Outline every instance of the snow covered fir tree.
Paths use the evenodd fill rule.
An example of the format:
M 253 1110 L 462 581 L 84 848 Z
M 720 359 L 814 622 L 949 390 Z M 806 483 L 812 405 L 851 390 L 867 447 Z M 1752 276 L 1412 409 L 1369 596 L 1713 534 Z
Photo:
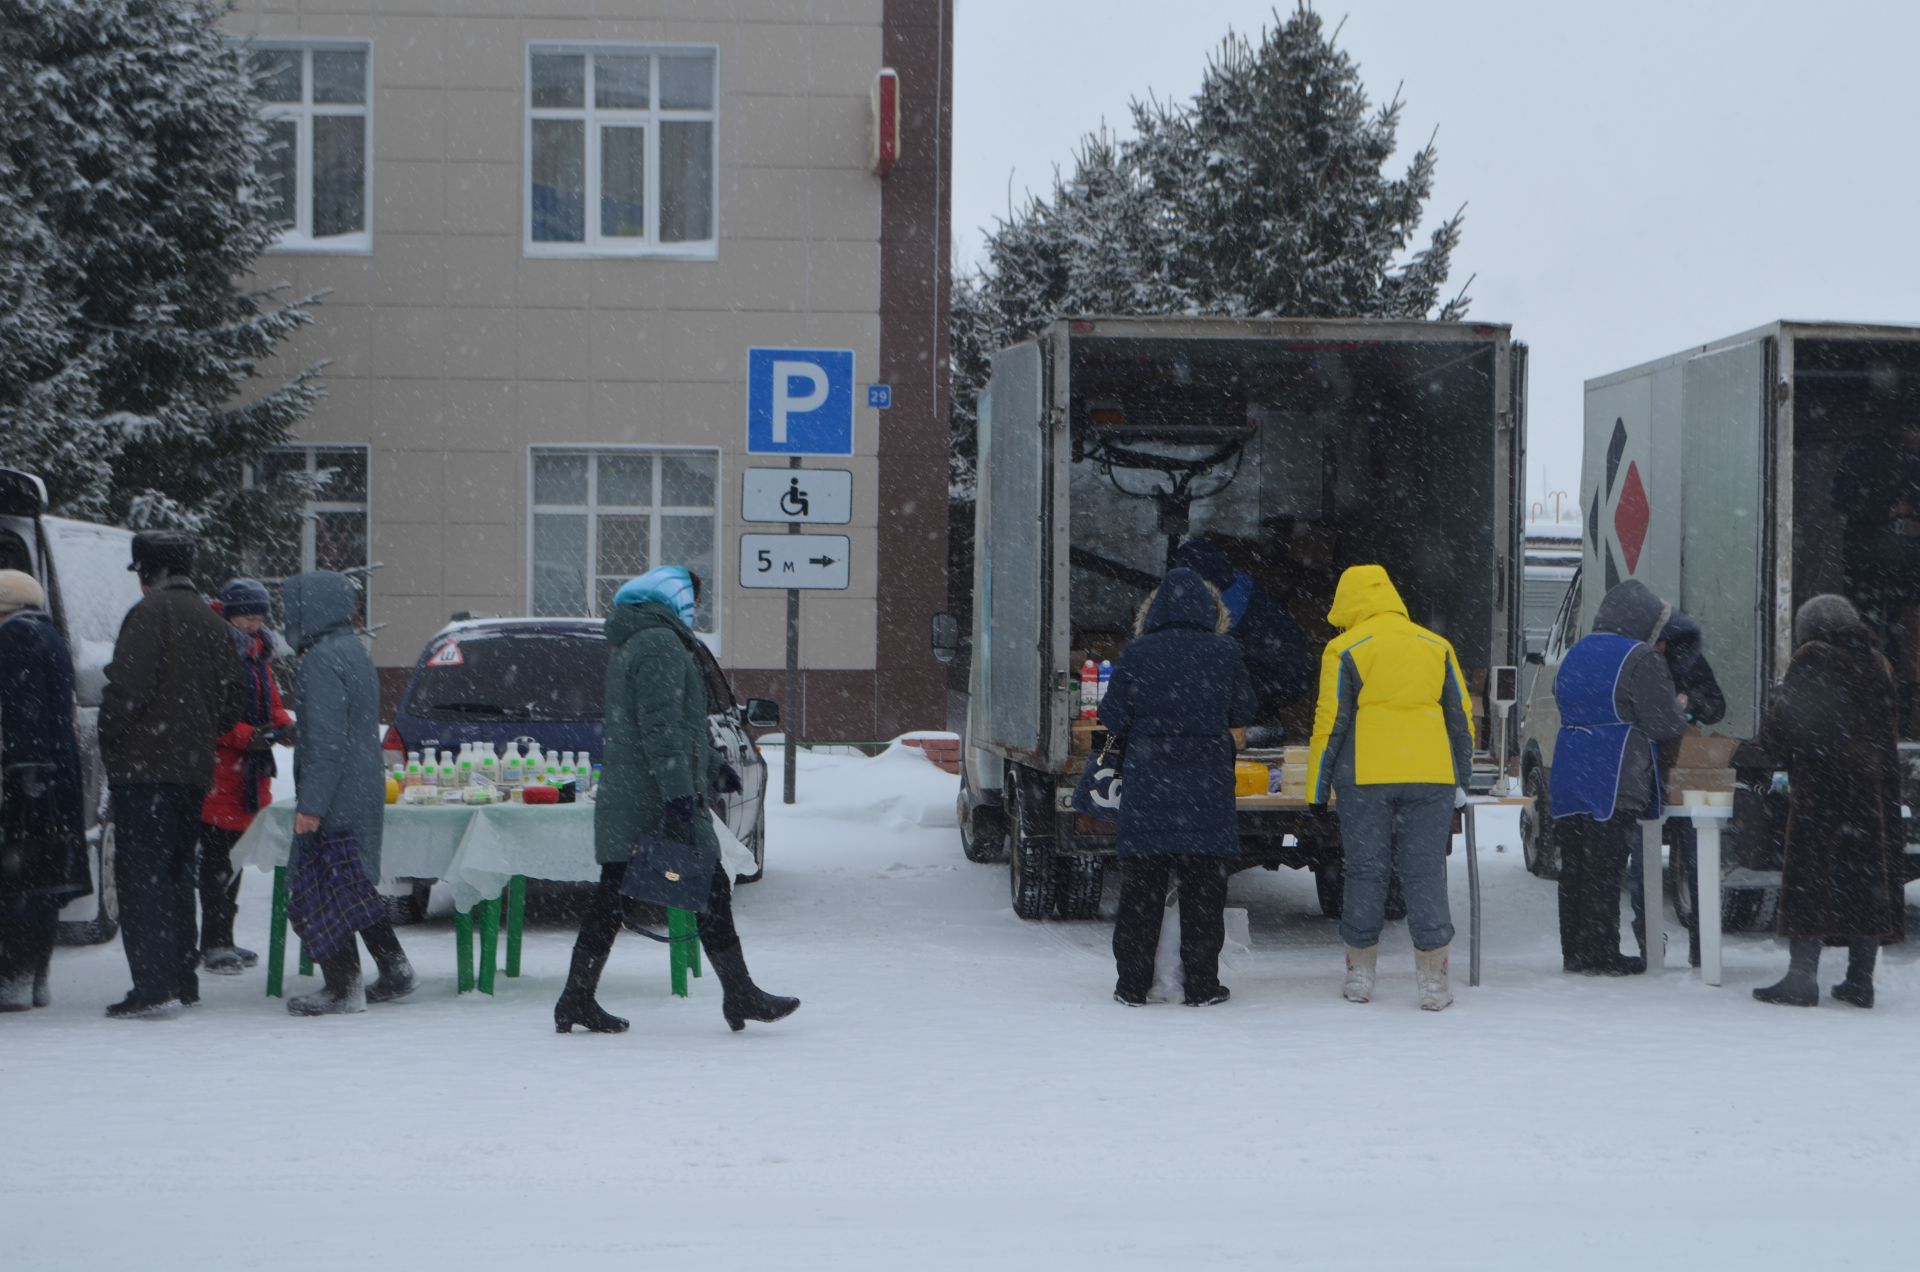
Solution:
M 203 540 L 202 571 L 215 580 L 254 552 L 299 540 L 300 516 L 313 479 L 298 473 L 246 490 L 242 472 L 263 453 L 286 442 L 322 392 L 315 367 L 279 385 L 259 385 L 255 367 L 307 318 L 300 302 L 289 303 L 246 282 L 255 261 L 279 233 L 273 202 L 256 174 L 266 141 L 244 51 L 218 28 L 222 7 L 185 0 L 0 0 L 0 339 L 0 463 L 42 476 L 55 513 L 143 528 L 180 528 Z
M 1469 305 L 1465 294 L 1441 299 L 1463 218 L 1449 216 L 1410 254 L 1433 185 L 1438 155 L 1431 139 L 1411 156 L 1400 176 L 1390 175 L 1403 108 L 1398 96 L 1376 108 L 1368 96 L 1357 64 L 1305 3 L 1254 38 L 1230 32 L 1210 62 L 1198 92 L 1187 102 L 1135 101 L 1132 136 L 1089 135 L 1048 196 L 1031 196 L 986 235 L 982 266 L 954 282 L 951 316 L 951 568 L 959 606 L 971 576 L 977 404 L 993 351 L 1025 338 L 1060 316 L 1185 314 L 1268 317 L 1459 318 Z

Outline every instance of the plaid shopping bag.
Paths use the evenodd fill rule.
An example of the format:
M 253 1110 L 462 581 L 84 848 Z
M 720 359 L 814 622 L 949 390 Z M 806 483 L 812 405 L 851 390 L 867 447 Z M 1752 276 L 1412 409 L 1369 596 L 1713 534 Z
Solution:
M 297 860 L 289 887 L 288 920 L 301 941 L 304 952 L 317 961 L 324 961 L 349 944 L 358 932 L 380 920 L 385 911 L 377 891 L 363 869 L 354 834 L 343 831 L 321 831 L 295 837 Z

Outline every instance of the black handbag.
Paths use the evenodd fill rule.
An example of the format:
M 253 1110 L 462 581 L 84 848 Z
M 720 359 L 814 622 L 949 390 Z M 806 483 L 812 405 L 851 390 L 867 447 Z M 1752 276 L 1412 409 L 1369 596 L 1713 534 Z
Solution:
M 628 898 L 673 909 L 698 913 L 707 912 L 714 873 L 718 865 L 717 846 L 710 848 L 695 842 L 683 842 L 657 835 L 641 836 L 621 883 L 621 893 Z
M 1089 756 L 1070 797 L 1070 806 L 1077 812 L 1105 821 L 1118 821 L 1125 742 L 1120 736 L 1109 733 L 1105 744 Z

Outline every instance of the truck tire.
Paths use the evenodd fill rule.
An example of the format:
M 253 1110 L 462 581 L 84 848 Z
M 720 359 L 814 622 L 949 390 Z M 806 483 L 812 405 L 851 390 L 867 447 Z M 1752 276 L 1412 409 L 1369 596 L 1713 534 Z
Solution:
M 1097 857 L 1062 854 L 1056 858 L 1056 905 L 1058 917 L 1068 920 L 1089 920 L 1099 918 L 1105 878 L 1105 861 Z
M 1557 879 L 1560 871 L 1558 852 L 1554 844 L 1551 803 L 1546 770 L 1537 764 L 1527 768 L 1523 782 L 1523 792 L 1533 802 L 1520 812 L 1520 828 L 1524 864 L 1531 874 L 1544 879 Z
M 1007 855 L 1007 838 L 1004 809 L 974 803 L 963 765 L 961 791 L 958 800 L 958 818 L 963 854 L 968 861 L 980 864 L 988 864 L 1004 860 Z
M 117 882 L 114 875 L 114 843 L 112 822 L 101 822 L 99 842 L 92 854 L 95 893 L 98 898 L 97 914 L 93 919 L 75 922 L 61 922 L 56 931 L 56 943 L 63 946 L 97 945 L 110 941 L 118 934 L 118 909 Z
M 1322 914 L 1327 918 L 1337 920 L 1343 916 L 1344 872 L 1341 866 L 1331 864 L 1314 869 L 1314 877 L 1318 902 Z
M 1054 909 L 1057 882 L 1051 808 L 1034 808 L 1036 783 L 1017 768 L 1010 770 L 1004 791 L 1009 800 L 1007 846 L 1011 903 L 1015 914 L 1023 920 L 1036 921 L 1049 917 Z M 1036 831 L 1035 827 L 1046 827 L 1044 832 Z

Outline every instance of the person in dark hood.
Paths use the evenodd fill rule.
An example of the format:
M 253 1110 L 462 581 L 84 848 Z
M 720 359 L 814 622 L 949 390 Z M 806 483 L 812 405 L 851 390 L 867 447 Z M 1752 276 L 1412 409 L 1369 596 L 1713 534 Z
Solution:
M 217 740 L 243 716 L 243 674 L 230 631 L 196 591 L 190 578 L 195 551 L 192 539 L 173 532 L 142 532 L 133 538 L 131 569 L 137 571 L 144 598 L 127 613 L 116 640 L 98 718 L 98 741 L 108 780 L 115 839 L 114 865 L 123 941 L 134 984 L 128 996 L 107 1009 L 114 1018 L 158 1015 L 198 1001 L 197 930 L 194 911 L 199 814 L 213 777 Z
M 379 882 L 385 807 L 385 775 L 380 751 L 378 682 L 373 663 L 354 625 L 359 593 L 351 579 L 332 571 L 314 571 L 290 577 L 281 588 L 286 638 L 300 656 L 294 688 L 298 741 L 295 752 L 296 836 L 325 832 L 351 833 L 368 880 Z M 362 1012 L 368 1003 L 391 1002 L 414 991 L 416 977 L 390 920 L 382 918 L 359 931 L 380 972 L 375 984 L 363 986 L 359 946 L 349 939 L 338 953 L 320 962 L 324 983 L 321 991 L 287 1000 L 290 1015 L 313 1016 Z M 293 877 L 298 860 L 289 860 L 289 876 Z
M 49 970 L 61 906 L 92 891 L 86 855 L 81 764 L 74 730 L 74 674 L 68 649 L 45 606 L 43 590 L 30 574 L 0 569 L 0 1013 L 50 1005 Z
M 565 987 L 553 1010 L 556 1032 L 569 1034 L 576 1025 L 591 1033 L 622 1033 L 631 1022 L 602 1009 L 595 996 L 625 911 L 621 885 L 641 839 L 656 837 L 698 847 L 715 858 L 706 910 L 697 916 L 698 938 L 721 983 L 723 1017 L 731 1030 L 782 1020 L 800 1008 L 800 999 L 767 993 L 752 981 L 733 917 L 731 880 L 721 861 L 709 803 L 710 793 L 738 793 L 741 779 L 712 742 L 706 685 L 692 649 L 699 592 L 698 579 L 683 567 L 668 564 L 629 581 L 618 590 L 606 622 L 606 638 L 612 650 L 605 681 L 605 754 L 593 817 L 596 858 L 602 877 L 585 907 Z
M 1725 696 L 1706 657 L 1704 632 L 1699 623 L 1686 613 L 1676 611 L 1670 617 L 1656 645 L 1664 656 L 1684 714 L 1690 724 L 1713 725 L 1723 719 L 1726 713 Z
M 1184 997 L 1189 1006 L 1217 1005 L 1231 996 L 1218 978 L 1227 878 L 1224 860 L 1239 854 L 1231 730 L 1247 726 L 1255 717 L 1258 701 L 1240 647 L 1224 635 L 1230 618 L 1219 597 L 1197 572 L 1179 567 L 1168 573 L 1145 607 L 1138 634 L 1124 647 L 1099 708 L 1100 723 L 1124 743 L 1116 849 L 1123 877 L 1113 943 L 1117 972 L 1115 1000 L 1131 1007 L 1147 1003 L 1170 878 L 1178 876 Z
M 271 802 L 271 781 L 275 773 L 273 744 L 292 741 L 292 718 L 284 708 L 272 667 L 272 642 L 264 627 L 271 608 L 267 588 L 255 579 L 235 578 L 224 585 L 215 606 L 229 624 L 244 673 L 244 716 L 217 743 L 213 785 L 202 807 L 198 887 L 201 909 L 201 960 L 206 972 L 233 976 L 257 964 L 256 952 L 235 946 L 233 932 L 241 876 L 231 865 L 231 852 L 260 809 Z
M 1683 714 L 1690 725 L 1713 725 L 1725 718 L 1726 698 L 1705 655 L 1705 633 L 1698 622 L 1683 612 L 1674 611 L 1654 646 L 1665 659 Z M 1642 839 L 1635 835 L 1627 867 L 1627 885 L 1632 908 L 1634 937 L 1643 958 L 1646 954 L 1644 880 L 1642 870 Z M 1677 855 L 1694 861 L 1697 835 L 1691 820 L 1680 820 L 1670 825 L 1669 834 Z M 1670 771 L 1679 764 L 1679 739 L 1662 745 L 1660 755 L 1663 771 Z
M 1795 621 L 1796 652 L 1763 722 L 1760 746 L 1789 776 L 1789 803 L 1778 917 L 1778 932 L 1790 942 L 1790 970 L 1780 982 L 1752 991 L 1757 1000 L 1775 1005 L 1814 1006 L 1819 1002 L 1817 971 L 1823 944 L 1845 945 L 1849 952 L 1847 976 L 1830 990 L 1834 999 L 1869 1009 L 1874 1001 L 1873 974 L 1879 946 L 1904 939 L 1906 899 L 1894 856 L 1902 852 L 1901 778 L 1893 677 L 1855 608 L 1841 596 L 1815 596 L 1799 608 Z
M 1176 551 L 1174 566 L 1194 571 L 1218 592 L 1229 617 L 1228 633 L 1240 648 L 1259 703 L 1257 723 L 1273 724 L 1281 710 L 1305 697 L 1311 685 L 1311 664 L 1305 634 L 1286 610 L 1267 593 L 1256 587 L 1249 573 L 1235 568 L 1219 548 L 1203 539 L 1189 539 Z
M 1666 628 L 1672 610 L 1642 582 L 1630 579 L 1606 593 L 1596 613 L 1593 632 L 1572 646 L 1556 676 L 1554 691 L 1562 713 L 1551 776 L 1556 842 L 1560 845 L 1559 916 L 1564 969 L 1593 976 L 1644 973 L 1647 961 L 1620 952 L 1619 897 L 1623 873 L 1640 820 L 1660 816 L 1663 796 L 1658 746 L 1678 739 L 1687 727 L 1665 659 L 1654 643 Z

